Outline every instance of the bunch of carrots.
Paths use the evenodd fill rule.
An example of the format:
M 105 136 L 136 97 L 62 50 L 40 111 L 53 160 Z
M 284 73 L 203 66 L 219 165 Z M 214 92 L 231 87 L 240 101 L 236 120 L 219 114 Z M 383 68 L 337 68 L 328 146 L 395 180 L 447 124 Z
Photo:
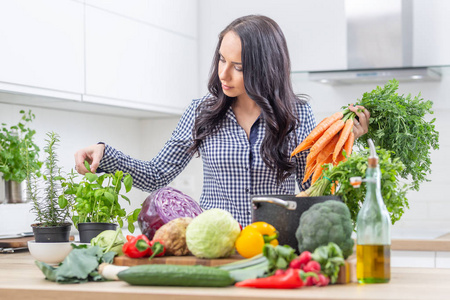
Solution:
M 331 163 L 336 165 L 341 161 L 347 160 L 343 154 L 344 149 L 347 157 L 350 157 L 355 138 L 353 131 L 353 120 L 356 115 L 351 110 L 346 110 L 337 112 L 321 121 L 311 132 L 294 150 L 291 154 L 291 158 L 301 152 L 310 149 L 310 152 L 307 157 L 305 175 L 302 183 L 307 181 L 312 175 L 311 183 L 313 183 L 322 176 L 323 165 Z

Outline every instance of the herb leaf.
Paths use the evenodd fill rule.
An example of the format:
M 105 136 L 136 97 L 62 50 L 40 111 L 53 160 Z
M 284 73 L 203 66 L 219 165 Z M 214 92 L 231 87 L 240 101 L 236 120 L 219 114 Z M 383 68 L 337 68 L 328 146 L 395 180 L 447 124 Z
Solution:
M 378 87 L 369 93 L 364 93 L 362 99 L 358 101 L 357 105 L 362 105 L 370 111 L 371 116 L 369 122 L 369 128 L 368 133 L 362 136 L 354 142 L 361 148 L 368 147 L 367 140 L 372 139 L 376 146 L 393 152 L 392 156 L 399 159 L 403 163 L 405 167 L 400 173 L 401 177 L 412 180 L 412 189 L 419 190 L 420 182 L 429 181 L 426 177 L 431 171 L 430 148 L 439 149 L 438 139 L 440 134 L 435 130 L 435 118 L 428 121 L 424 118 L 428 114 L 433 114 L 432 108 L 433 102 L 429 100 L 426 101 L 422 99 L 420 94 L 414 97 L 410 95 L 397 95 L 398 81 L 394 79 L 385 84 L 384 88 Z

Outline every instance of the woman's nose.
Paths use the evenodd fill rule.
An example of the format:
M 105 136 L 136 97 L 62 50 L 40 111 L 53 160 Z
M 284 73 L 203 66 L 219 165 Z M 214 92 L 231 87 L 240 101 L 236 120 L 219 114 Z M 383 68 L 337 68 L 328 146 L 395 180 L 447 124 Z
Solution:
M 219 67 L 219 79 L 225 81 L 227 81 L 229 78 L 229 68 L 226 66 L 223 66 Z

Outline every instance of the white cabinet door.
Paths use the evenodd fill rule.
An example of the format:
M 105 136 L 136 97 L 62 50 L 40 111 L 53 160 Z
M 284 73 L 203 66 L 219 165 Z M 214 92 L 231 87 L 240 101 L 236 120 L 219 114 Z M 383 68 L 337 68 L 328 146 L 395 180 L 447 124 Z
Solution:
M 171 110 L 179 112 L 186 107 L 192 98 L 197 97 L 196 92 L 197 68 L 196 39 L 172 33 L 139 21 L 91 6 L 86 6 L 86 95 L 91 96 L 109 98 L 114 100 L 126 100 L 132 105 L 136 103 L 151 105 L 160 110 Z
M 175 32 L 190 37 L 197 37 L 198 0 L 170 0 L 166 1 L 156 0 L 135 0 L 131 1 L 117 0 L 84 0 L 87 6 L 95 7 L 101 9 L 150 24 L 165 30 Z
M 18 87 L 36 87 L 58 91 L 70 92 L 82 94 L 84 90 L 84 82 L 83 7 L 82 3 L 69 0 L 14 0 L 14 1 L 0 1 L 0 82 Z

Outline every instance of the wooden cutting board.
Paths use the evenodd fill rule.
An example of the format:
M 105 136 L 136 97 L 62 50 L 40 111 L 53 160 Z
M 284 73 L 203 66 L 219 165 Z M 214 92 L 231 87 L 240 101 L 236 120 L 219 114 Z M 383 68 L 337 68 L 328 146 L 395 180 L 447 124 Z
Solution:
M 124 266 L 133 266 L 147 264 L 161 264 L 184 265 L 195 265 L 214 266 L 218 266 L 229 263 L 244 259 L 241 255 L 236 254 L 228 258 L 216 259 L 205 259 L 197 258 L 194 256 L 174 256 L 156 257 L 151 260 L 147 258 L 130 258 L 125 256 L 115 257 L 114 262 L 115 265 Z M 352 282 L 356 282 L 356 257 L 352 256 L 346 260 L 345 265 L 341 267 L 336 284 L 346 284 Z
M 115 265 L 126 266 L 132 266 L 146 264 L 160 264 L 183 265 L 195 265 L 214 266 L 218 266 L 237 261 L 243 259 L 243 257 L 239 255 L 234 255 L 228 258 L 212 259 L 206 259 L 198 258 L 194 256 L 173 256 L 155 257 L 150 260 L 147 258 L 130 258 L 125 256 L 115 257 L 114 262 Z
M 11 238 L 9 239 L 0 239 L 0 248 L 15 248 L 28 247 L 27 242 L 31 240 L 34 240 L 34 236 L 32 236 L 30 237 Z
M 15 248 L 28 247 L 28 246 L 27 242 L 35 239 L 34 236 L 30 236 L 28 237 L 22 237 L 6 239 L 0 239 L 0 248 Z M 74 236 L 70 236 L 69 239 L 69 241 L 73 241 L 74 240 Z

